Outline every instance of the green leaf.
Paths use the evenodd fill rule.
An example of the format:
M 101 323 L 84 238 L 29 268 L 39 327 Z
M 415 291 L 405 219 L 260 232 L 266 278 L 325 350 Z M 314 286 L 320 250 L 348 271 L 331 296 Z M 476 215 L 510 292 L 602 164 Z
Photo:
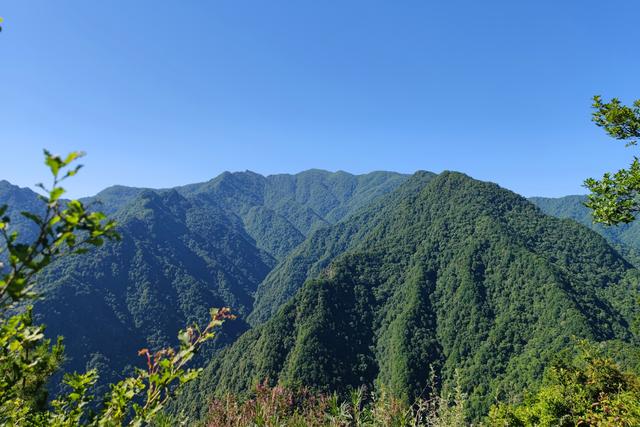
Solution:
M 79 151 L 75 151 L 70 153 L 69 153 L 64 161 L 64 164 L 67 165 L 77 159 L 84 156 L 87 153 Z
M 79 170 L 84 166 L 82 165 L 78 165 L 78 166 L 71 170 L 67 171 L 65 178 L 71 177 L 77 174 Z
M 56 176 L 58 175 L 60 168 L 64 166 L 63 162 L 60 158 L 59 156 L 52 155 L 51 153 L 46 150 L 44 150 L 45 158 L 45 163 L 49 168 L 53 175 Z
M 50 194 L 50 200 L 52 201 L 56 201 L 65 193 L 65 189 L 61 187 L 57 187 L 53 189 Z

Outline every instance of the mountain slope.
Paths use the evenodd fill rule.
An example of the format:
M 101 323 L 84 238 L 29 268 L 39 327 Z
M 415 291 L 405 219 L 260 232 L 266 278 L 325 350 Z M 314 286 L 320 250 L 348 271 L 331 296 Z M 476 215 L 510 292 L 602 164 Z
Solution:
M 377 198 L 394 190 L 406 180 L 406 175 L 390 172 L 374 172 L 362 175 L 354 175 L 344 172 L 329 172 L 315 169 L 292 175 L 285 174 L 264 176 L 251 172 L 225 173 L 206 183 L 190 185 L 177 189 L 186 196 L 198 196 L 214 200 L 230 212 L 242 219 L 249 234 L 255 239 L 257 246 L 271 254 L 275 259 L 282 259 L 308 235 L 314 231 L 340 221 Z
M 21 239 L 25 241 L 29 241 L 36 238 L 36 228 L 33 222 L 20 214 L 23 211 L 34 212 L 39 214 L 44 211 L 44 206 L 35 192 L 27 188 L 21 188 L 11 184 L 5 180 L 0 180 L 0 206 L 7 204 L 8 209 L 5 213 L 11 220 L 10 229 L 19 233 Z
M 106 373 L 117 374 L 131 365 L 138 364 L 137 350 L 144 347 L 157 348 L 173 342 L 176 332 L 190 322 L 207 320 L 209 307 L 230 306 L 241 317 L 226 328 L 217 345 L 222 347 L 247 328 L 243 320 L 252 309 L 254 291 L 275 264 L 278 256 L 283 257 L 306 236 L 301 232 L 326 226 L 383 193 L 392 189 L 405 179 L 404 175 L 382 172 L 361 176 L 310 170 L 294 176 L 284 175 L 265 177 L 251 173 L 226 173 L 209 182 L 171 189 L 153 190 L 118 186 L 110 187 L 83 201 L 117 220 L 123 241 L 108 244 L 89 255 L 73 257 L 55 263 L 42 274 L 39 281 L 46 292 L 45 299 L 37 303 L 35 313 L 46 326 L 48 336 L 62 335 L 66 338 L 67 370 L 83 370 L 87 367 L 100 367 L 104 380 L 114 379 Z M 18 214 L 23 210 L 36 211 L 42 207 L 35 193 L 1 181 L 0 186 L 0 203 L 10 203 L 14 227 L 27 237 L 34 227 Z
M 261 323 L 271 317 L 281 305 L 291 298 L 307 279 L 315 277 L 338 255 L 361 242 L 364 236 L 403 201 L 415 196 L 427 182 L 437 175 L 429 172 L 419 172 L 414 175 L 412 179 L 404 184 L 397 190 L 377 199 L 367 207 L 356 212 L 352 216 L 333 227 L 325 227 L 314 232 L 285 259 L 274 268 L 260 285 L 256 293 L 253 311 L 249 317 L 249 322 L 253 324 Z
M 447 172 L 433 178 L 418 173 L 388 198 L 383 213 L 378 208 L 361 215 L 360 235 L 348 221 L 332 228 L 328 233 L 345 234 L 350 242 L 337 250 L 310 251 L 303 268 L 289 270 L 301 276 L 280 279 L 297 282 L 327 255 L 326 267 L 316 279 L 309 280 L 269 320 L 249 331 L 212 361 L 202 378 L 184 395 L 179 406 L 195 413 L 206 407 L 207 395 L 229 391 L 245 391 L 264 378 L 289 384 L 303 384 L 322 389 L 342 391 L 358 385 L 381 386 L 409 399 L 425 390 L 431 366 L 435 369 L 445 388 L 453 385 L 457 370 L 463 390 L 470 395 L 470 418 L 478 418 L 496 398 L 517 392 L 540 376 L 545 363 L 576 336 L 602 341 L 615 340 L 624 343 L 635 339 L 628 326 L 634 314 L 633 302 L 637 294 L 638 273 L 603 238 L 572 221 L 549 218 L 522 197 L 491 184 L 473 180 L 461 174 Z
M 528 199 L 538 206 L 546 214 L 560 218 L 567 218 L 572 219 L 588 227 L 597 232 L 607 239 L 615 248 L 635 265 L 640 267 L 640 222 L 636 221 L 629 224 L 622 224 L 615 226 L 605 226 L 594 222 L 590 210 L 583 205 L 588 199 L 583 195 L 574 195 L 558 198 L 553 198 L 535 197 Z
M 170 191 L 159 194 L 146 190 L 114 215 L 123 238 L 121 242 L 106 245 L 87 256 L 70 257 L 54 264 L 38 279 L 45 291 L 45 299 L 37 303 L 34 311 L 47 328 L 48 334 L 64 336 L 69 360 L 64 368 L 79 371 L 98 362 L 107 367 L 106 371 L 117 373 L 127 366 L 137 362 L 136 351 L 143 347 L 158 348 L 174 342 L 176 332 L 190 322 L 207 320 L 209 307 L 231 306 L 243 317 L 252 307 L 252 295 L 258 284 L 274 264 L 274 260 L 267 254 L 257 249 L 240 224 L 231 220 L 223 211 L 209 204 L 204 206 Z M 231 336 L 223 338 L 221 344 L 228 341 L 245 328 L 241 320 L 225 331 Z

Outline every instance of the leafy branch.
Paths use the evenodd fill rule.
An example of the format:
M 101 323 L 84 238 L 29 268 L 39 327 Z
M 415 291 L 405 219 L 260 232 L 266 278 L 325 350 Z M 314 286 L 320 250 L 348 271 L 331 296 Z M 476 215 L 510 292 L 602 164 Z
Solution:
M 605 173 L 602 179 L 598 180 L 591 178 L 586 179 L 584 184 L 591 192 L 585 205 L 592 210 L 594 221 L 609 225 L 632 222 L 635 218 L 636 213 L 640 211 L 640 202 L 638 195 L 640 188 L 640 162 L 636 156 L 628 169 L 622 169 L 613 174 Z M 640 137 L 640 100 L 636 100 L 632 106 L 623 105 L 616 97 L 608 102 L 603 102 L 601 96 L 595 96 L 592 106 L 594 110 L 592 119 L 596 125 L 604 129 L 607 134 L 615 139 L 625 141 L 627 147 L 636 145 Z
M 61 197 L 66 191 L 60 184 L 67 179 L 77 174 L 83 165 L 68 168 L 72 163 L 84 155 L 80 152 L 72 152 L 64 159 L 45 150 L 45 163 L 49 168 L 53 176 L 52 186 L 48 189 L 42 184 L 36 185 L 45 192 L 38 197 L 46 204 L 42 215 L 32 212 L 21 212 L 22 216 L 28 219 L 38 227 L 37 238 L 30 244 L 19 242 L 17 231 L 11 231 L 10 224 L 11 220 L 6 214 L 8 205 L 0 206 L 0 236 L 4 242 L 0 246 L 0 256 L 4 251 L 8 252 L 9 271 L 1 276 L 0 283 L 0 310 L 3 311 L 14 303 L 39 296 L 33 289 L 35 275 L 52 262 L 53 258 L 60 258 L 67 255 L 84 253 L 91 247 L 101 246 L 105 240 L 119 240 L 120 236 L 115 230 L 115 222 L 106 218 L 102 212 L 88 212 L 79 200 L 64 201 Z
M 82 166 L 73 164 L 84 153 L 74 152 L 63 158 L 44 151 L 45 162 L 52 175 L 52 186 L 37 185 L 44 193 L 38 196 L 44 204 L 43 213 L 21 212 L 22 216 L 34 223 L 37 229 L 35 241 L 28 243 L 21 242 L 17 231 L 11 229 L 11 222 L 6 205 L 0 207 L 0 255 L 8 260 L 7 268 L 0 263 L 0 403 L 0 425 L 61 426 L 117 426 L 122 425 L 141 426 L 152 422 L 180 386 L 196 378 L 201 370 L 185 367 L 203 344 L 215 337 L 215 330 L 226 320 L 235 318 L 228 308 L 212 309 L 210 323 L 203 329 L 194 324 L 178 334 L 178 348 L 165 348 L 153 353 L 146 349 L 140 350 L 139 355 L 146 357 L 147 369 L 137 369 L 134 375 L 112 385 L 100 410 L 93 411 L 95 399 L 89 392 L 98 380 L 98 373 L 94 370 L 81 374 L 76 373 L 64 375 L 64 383 L 70 392 L 49 404 L 46 388 L 47 381 L 62 362 L 64 348 L 60 337 L 54 346 L 44 336 L 44 325 L 33 325 L 32 308 L 18 309 L 19 303 L 41 297 L 35 289 L 37 274 L 56 259 L 74 254 L 82 254 L 109 241 L 120 241 L 120 235 L 115 231 L 116 223 L 100 212 L 89 212 L 81 202 L 76 200 L 66 201 L 61 198 L 66 192 L 61 185 L 65 180 L 76 175 Z M 8 315 L 13 310 L 19 314 Z

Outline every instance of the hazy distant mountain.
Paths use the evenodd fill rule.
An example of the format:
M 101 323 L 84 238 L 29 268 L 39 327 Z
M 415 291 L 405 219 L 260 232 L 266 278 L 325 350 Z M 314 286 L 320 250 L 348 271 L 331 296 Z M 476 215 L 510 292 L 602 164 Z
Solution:
M 225 173 L 206 183 L 186 186 L 178 189 L 182 194 L 214 199 L 231 212 L 242 219 L 249 234 L 255 239 L 257 246 L 279 259 L 286 255 L 310 233 L 318 229 L 337 222 L 378 197 L 392 191 L 407 179 L 406 175 L 390 172 L 374 172 L 363 175 L 354 175 L 344 172 L 331 173 L 314 169 L 293 175 L 283 174 L 264 177 L 253 172 L 233 173 Z

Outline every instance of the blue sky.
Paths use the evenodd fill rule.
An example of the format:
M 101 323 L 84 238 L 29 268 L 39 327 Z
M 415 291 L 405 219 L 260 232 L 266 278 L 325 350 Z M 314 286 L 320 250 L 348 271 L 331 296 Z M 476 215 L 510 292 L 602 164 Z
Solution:
M 225 170 L 252 170 L 264 174 L 301 171 L 312 167 L 361 173 L 376 170 L 458 170 L 527 195 L 555 196 L 583 192 L 582 179 L 627 165 L 635 152 L 608 138 L 590 122 L 590 97 L 596 93 L 629 101 L 640 96 L 640 60 L 637 31 L 640 2 L 635 0 L 497 1 L 263 1 L 125 1 L 5 0 L 0 5 L 5 30 L 0 35 L 0 177 L 26 187 L 47 178 L 41 159 L 42 147 L 61 154 L 74 149 L 86 150 L 85 168 L 69 187 L 71 196 L 90 195 L 111 184 L 165 187 L 207 180 Z

